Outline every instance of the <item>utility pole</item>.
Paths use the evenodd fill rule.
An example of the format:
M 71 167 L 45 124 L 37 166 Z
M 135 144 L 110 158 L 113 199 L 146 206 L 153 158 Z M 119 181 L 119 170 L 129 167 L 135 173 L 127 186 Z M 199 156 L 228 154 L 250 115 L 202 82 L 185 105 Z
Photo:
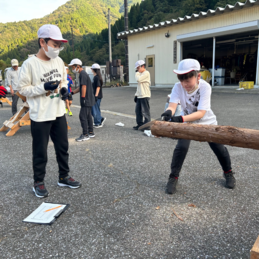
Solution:
M 108 8 L 108 22 L 109 38 L 109 66 L 110 78 L 110 82 L 112 78 L 112 70 L 111 72 L 112 65 L 111 67 L 112 63 L 112 49 L 111 34 L 111 27 L 110 12 L 110 8 Z
M 71 24 L 71 28 L 72 38 L 73 52 L 73 60 L 74 58 L 74 46 L 73 33 L 73 28 Z
M 129 73 L 128 56 L 128 40 L 126 37 L 125 42 L 125 68 L 126 78 L 126 82 L 130 81 L 129 80 Z M 124 30 L 127 31 L 128 31 L 128 1 L 126 0 L 124 0 Z

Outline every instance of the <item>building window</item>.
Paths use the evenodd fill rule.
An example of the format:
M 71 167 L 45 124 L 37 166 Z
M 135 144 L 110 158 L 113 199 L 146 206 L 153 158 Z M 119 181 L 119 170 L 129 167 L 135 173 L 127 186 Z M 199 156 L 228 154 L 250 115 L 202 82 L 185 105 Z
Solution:
M 153 67 L 153 58 L 148 58 L 148 67 Z
M 177 64 L 177 41 L 174 41 L 173 46 L 173 60 L 174 64 Z

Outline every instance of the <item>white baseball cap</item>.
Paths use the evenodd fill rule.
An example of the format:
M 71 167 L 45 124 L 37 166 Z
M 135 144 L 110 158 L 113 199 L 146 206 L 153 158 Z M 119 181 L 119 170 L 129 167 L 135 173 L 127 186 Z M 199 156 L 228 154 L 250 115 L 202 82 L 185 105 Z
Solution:
M 200 68 L 201 70 L 200 64 L 197 60 L 193 59 L 185 59 L 183 60 L 179 63 L 178 68 L 177 70 L 173 70 L 174 72 L 174 73 L 182 75 L 182 74 L 186 74 L 192 71 L 200 71 Z
M 19 63 L 17 59 L 12 59 L 11 61 L 11 65 L 14 66 L 19 66 Z
M 142 60 L 140 60 L 136 62 L 135 65 L 135 69 L 140 66 L 144 65 L 146 63 Z
M 61 41 L 65 43 L 66 43 L 69 41 L 65 39 L 64 40 L 62 34 L 58 26 L 50 24 L 46 24 L 42 26 L 41 26 L 38 31 L 37 34 L 38 34 L 38 38 L 49 38 L 56 41 Z
M 65 69 L 69 69 L 66 65 L 65 68 Z
M 100 65 L 96 63 L 94 64 L 93 64 L 91 68 L 94 69 L 100 69 Z
M 78 65 L 82 66 L 82 61 L 80 59 L 76 58 L 72 60 L 71 60 L 70 64 L 68 66 Z

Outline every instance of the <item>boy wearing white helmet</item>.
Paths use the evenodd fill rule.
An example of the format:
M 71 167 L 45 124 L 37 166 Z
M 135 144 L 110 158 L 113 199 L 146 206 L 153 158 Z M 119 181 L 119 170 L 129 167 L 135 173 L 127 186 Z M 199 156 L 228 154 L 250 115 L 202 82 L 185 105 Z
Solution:
M 59 170 L 59 176 L 58 185 L 62 187 L 79 188 L 81 184 L 68 175 L 69 171 L 68 160 L 69 156 L 68 151 L 68 141 L 67 122 L 65 116 L 65 109 L 64 100 L 68 99 L 67 84 L 67 76 L 63 60 L 58 56 L 62 48 L 62 43 L 68 42 L 62 36 L 60 29 L 56 25 L 46 24 L 41 27 L 38 31 L 38 38 L 39 50 L 37 54 L 24 61 L 19 74 L 19 85 L 18 90 L 20 94 L 26 96 L 30 108 L 29 112 L 31 121 L 31 126 L 33 158 L 34 185 L 33 190 L 36 196 L 42 198 L 48 196 L 48 192 L 45 187 L 44 180 L 46 172 L 48 140 L 50 136 L 54 144 Z
M 201 79 L 200 69 L 200 65 L 198 61 L 193 59 L 186 59 L 179 62 L 178 70 L 174 70 L 180 82 L 175 84 L 174 88 L 172 90 L 168 109 L 162 114 L 166 121 L 181 123 L 187 122 L 191 123 L 209 125 L 217 125 L 216 117 L 211 109 L 211 86 L 205 81 Z M 179 139 L 173 155 L 171 166 L 171 173 L 167 185 L 167 194 L 175 194 L 179 175 L 181 169 L 188 151 L 190 143 L 190 140 L 183 139 Z M 226 180 L 226 187 L 232 189 L 235 187 L 235 178 L 234 178 L 231 166 L 231 160 L 227 149 L 224 145 L 215 143 L 208 143 L 210 147 L 218 159 L 223 171 L 223 175 Z M 175 113 L 179 100 L 182 107 L 181 116 L 171 116 Z
M 151 95 L 150 87 L 151 83 L 150 79 L 150 75 L 149 71 L 147 71 L 145 67 L 145 62 L 142 60 L 140 60 L 135 63 L 135 69 L 136 71 L 135 78 L 138 84 L 134 99 L 136 105 L 135 109 L 137 126 L 134 126 L 133 129 L 138 130 L 138 128 L 144 124 L 145 124 L 151 120 L 150 111 L 150 107 L 149 102 Z M 143 120 L 144 117 L 144 122 Z
M 92 115 L 94 119 L 94 127 L 97 128 L 103 127 L 106 118 L 102 117 L 100 107 L 101 101 L 103 97 L 102 89 L 103 81 L 100 71 L 100 67 L 99 64 L 96 63 L 92 65 L 91 69 L 94 75 L 93 81 L 93 85 L 92 83 L 95 99 L 95 104 L 92 108 Z
M 19 80 L 18 82 L 19 71 L 20 73 L 19 63 L 17 59 L 12 59 L 11 62 L 12 67 L 7 72 L 7 79 L 12 97 L 12 114 L 14 115 L 17 111 L 17 105 L 19 97 L 16 94 L 18 86 Z
M 93 93 L 92 83 L 89 76 L 86 72 L 82 67 L 82 62 L 81 60 L 76 58 L 71 61 L 69 65 L 70 66 L 72 67 L 72 71 L 75 73 L 79 73 L 79 75 L 80 87 L 71 92 L 72 95 L 77 93 L 80 92 L 80 103 L 81 107 L 79 117 L 81 124 L 83 133 L 75 140 L 79 142 L 86 141 L 90 139 L 90 138 L 94 138 L 95 136 L 93 129 L 93 123 L 91 111 L 92 107 L 95 103 L 95 99 Z

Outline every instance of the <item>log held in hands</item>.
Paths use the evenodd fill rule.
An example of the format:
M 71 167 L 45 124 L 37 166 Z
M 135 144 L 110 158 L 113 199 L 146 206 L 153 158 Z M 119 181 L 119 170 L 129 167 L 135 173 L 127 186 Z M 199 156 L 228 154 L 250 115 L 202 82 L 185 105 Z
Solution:
M 231 126 L 205 125 L 185 123 L 176 123 L 160 121 L 155 121 L 151 128 L 152 135 L 173 138 L 193 140 L 204 142 L 212 142 L 227 145 L 245 148 L 249 148 L 259 150 L 259 130 L 255 130 L 242 128 L 238 128 Z

